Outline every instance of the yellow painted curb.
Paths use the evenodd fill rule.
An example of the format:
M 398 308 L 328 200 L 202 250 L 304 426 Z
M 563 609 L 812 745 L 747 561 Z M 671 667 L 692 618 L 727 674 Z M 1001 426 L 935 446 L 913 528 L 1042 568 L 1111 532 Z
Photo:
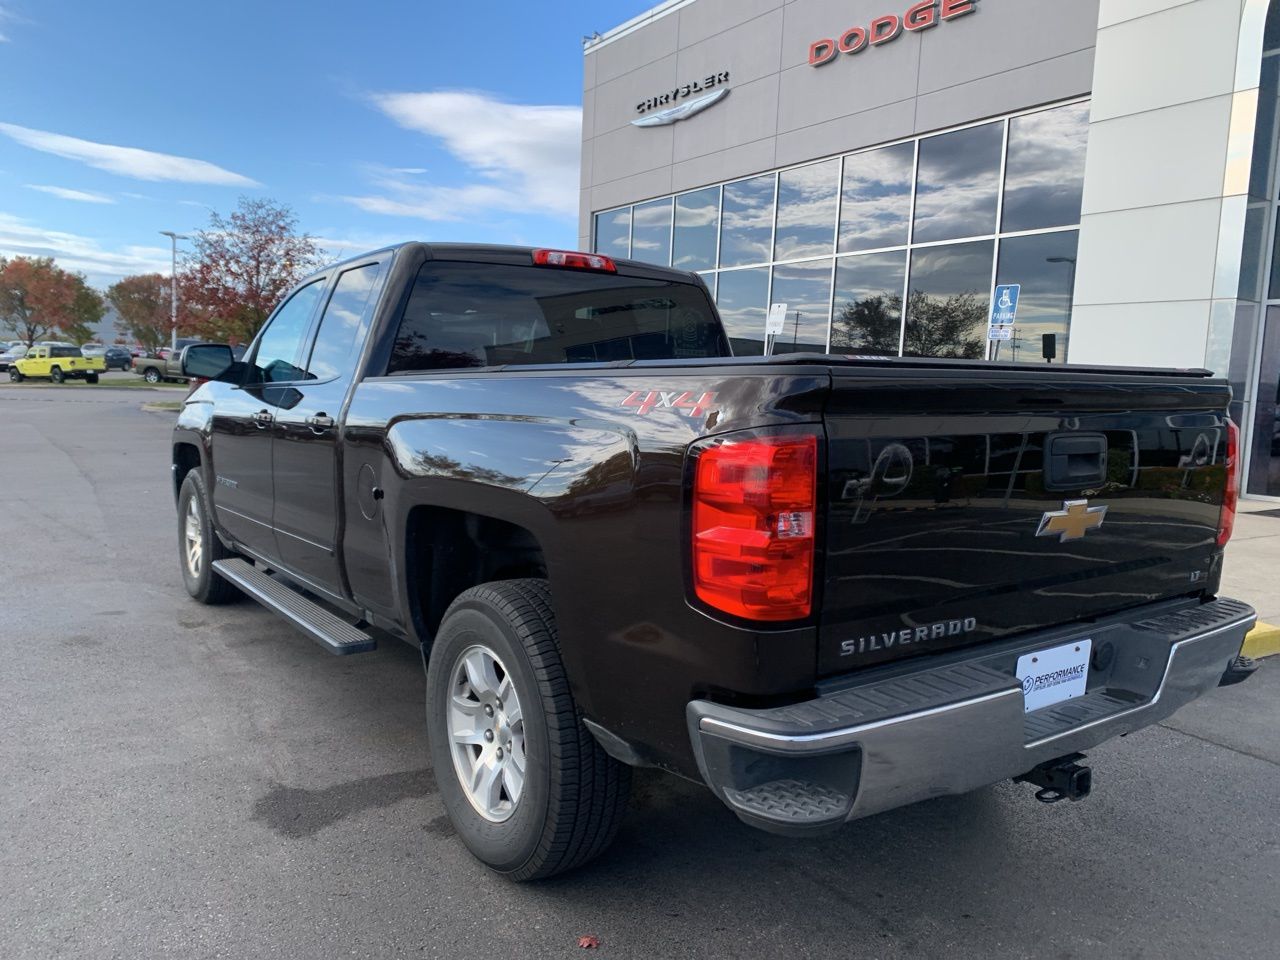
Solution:
M 1253 630 L 1247 634 L 1241 653 L 1254 659 L 1280 654 L 1280 627 L 1275 626 L 1259 621 Z

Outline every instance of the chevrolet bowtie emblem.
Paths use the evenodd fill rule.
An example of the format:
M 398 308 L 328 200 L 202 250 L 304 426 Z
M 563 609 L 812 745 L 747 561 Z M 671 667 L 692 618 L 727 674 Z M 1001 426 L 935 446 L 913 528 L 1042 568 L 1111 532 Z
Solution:
M 1064 501 L 1062 510 L 1045 512 L 1035 536 L 1040 537 L 1058 534 L 1060 543 L 1082 539 L 1088 531 L 1102 526 L 1108 509 L 1107 506 L 1089 507 L 1087 500 Z

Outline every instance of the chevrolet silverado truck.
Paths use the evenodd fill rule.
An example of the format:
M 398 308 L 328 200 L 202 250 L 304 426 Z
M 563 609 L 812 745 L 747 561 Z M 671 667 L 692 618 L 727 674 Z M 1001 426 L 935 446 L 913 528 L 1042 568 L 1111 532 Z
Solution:
M 426 674 L 426 732 L 443 802 L 460 838 L 482 862 L 511 879 L 539 878 L 583 864 L 610 843 L 626 805 L 631 767 L 654 766 L 704 784 L 745 823 L 782 834 L 811 835 L 884 810 L 1013 778 L 1030 783 L 1041 801 L 1080 800 L 1093 785 L 1082 751 L 1156 722 L 1213 688 L 1246 678 L 1255 665 L 1239 653 L 1254 610 L 1217 592 L 1235 511 L 1240 446 L 1225 383 L 1197 370 L 1144 370 L 805 354 L 735 358 L 708 291 L 696 275 L 586 253 L 410 242 L 338 264 L 303 281 L 275 311 L 241 361 L 219 344 L 186 348 L 185 375 L 206 379 L 184 402 L 172 443 L 181 569 L 190 596 L 210 604 L 244 592 L 334 653 L 361 653 L 388 637 L 420 648 Z
M 31 378 L 46 378 L 57 384 L 73 379 L 82 379 L 90 384 L 98 383 L 100 374 L 107 370 L 103 357 L 85 357 L 79 348 L 73 345 L 37 344 L 29 349 L 23 357 L 14 360 L 9 367 L 10 380 L 19 383 Z

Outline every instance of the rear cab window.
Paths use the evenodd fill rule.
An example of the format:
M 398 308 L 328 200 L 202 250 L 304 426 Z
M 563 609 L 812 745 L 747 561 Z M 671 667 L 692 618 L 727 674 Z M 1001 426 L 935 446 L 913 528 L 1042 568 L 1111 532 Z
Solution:
M 730 356 L 730 350 L 706 291 L 695 283 L 519 265 L 434 260 L 421 266 L 397 331 L 387 372 L 391 374 L 436 370 L 527 364 L 570 364 L 631 360 L 698 359 Z

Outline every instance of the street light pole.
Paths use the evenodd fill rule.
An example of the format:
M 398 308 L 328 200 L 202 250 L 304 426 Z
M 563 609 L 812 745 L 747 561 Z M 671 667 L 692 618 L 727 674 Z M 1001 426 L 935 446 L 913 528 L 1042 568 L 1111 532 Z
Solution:
M 177 329 L 177 298 L 176 275 L 176 244 L 179 239 L 191 239 L 186 235 L 182 235 L 172 231 L 159 231 L 163 235 L 168 236 L 171 240 L 171 349 L 176 351 Z

